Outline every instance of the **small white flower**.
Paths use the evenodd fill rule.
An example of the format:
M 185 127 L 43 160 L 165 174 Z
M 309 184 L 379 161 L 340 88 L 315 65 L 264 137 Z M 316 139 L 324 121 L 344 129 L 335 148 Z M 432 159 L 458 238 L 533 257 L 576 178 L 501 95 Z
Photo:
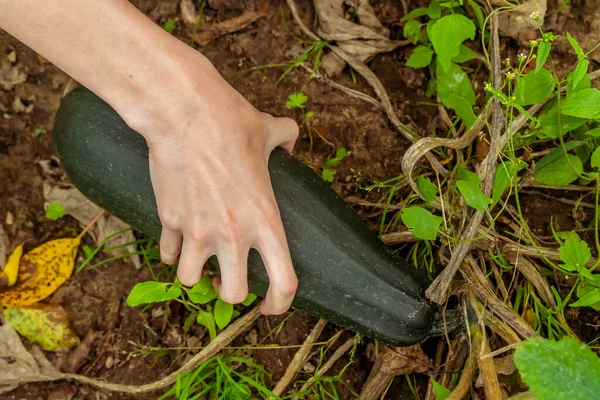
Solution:
M 538 42 L 537 40 L 531 40 L 529 41 L 530 43 L 530 47 L 532 47 L 532 48 L 536 46 L 537 46 Z
M 492 86 L 491 83 L 485 83 L 484 88 L 485 91 L 487 91 L 491 90 Z
M 530 14 L 530 18 L 531 18 L 537 21 L 539 18 L 539 12 L 537 11 L 535 11 Z
M 506 58 L 504 61 L 504 63 L 508 66 L 510 66 L 511 62 L 509 58 Z
M 518 56 L 519 58 L 523 58 L 523 59 L 527 58 L 527 55 L 523 53 L 519 53 Z
M 506 77 L 510 80 L 514 79 L 516 76 L 516 75 L 513 71 L 510 71 L 506 72 Z

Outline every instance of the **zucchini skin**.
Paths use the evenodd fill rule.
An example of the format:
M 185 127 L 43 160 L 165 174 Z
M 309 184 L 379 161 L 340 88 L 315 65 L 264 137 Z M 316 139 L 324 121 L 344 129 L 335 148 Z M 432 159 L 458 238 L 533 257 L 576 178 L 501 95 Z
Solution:
M 435 307 L 425 299 L 424 291 L 428 284 L 427 278 L 387 248 L 350 207 L 312 170 L 281 149 L 277 149 L 270 154 L 269 169 L 276 199 L 278 203 L 299 285 L 293 307 L 389 344 L 404 346 L 415 344 L 427 337 L 433 322 Z M 148 151 L 145 140 L 128 126 L 110 106 L 87 89 L 79 86 L 64 98 L 57 114 L 54 129 L 54 139 L 62 165 L 73 184 L 92 201 L 142 232 L 156 239 L 160 238 L 161 226 L 149 174 Z M 258 251 L 251 250 L 248 260 L 249 291 L 265 296 L 269 281 Z

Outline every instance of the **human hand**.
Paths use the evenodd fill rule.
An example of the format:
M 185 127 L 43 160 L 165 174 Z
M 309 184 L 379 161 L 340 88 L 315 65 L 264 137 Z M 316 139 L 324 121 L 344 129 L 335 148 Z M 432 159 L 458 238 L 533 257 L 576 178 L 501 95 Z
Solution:
M 270 152 L 279 145 L 291 152 L 298 133 L 298 125 L 291 119 L 274 117 L 256 110 L 216 72 L 210 63 L 201 60 L 189 64 L 196 72 L 190 71 L 189 84 L 177 86 L 177 96 L 161 97 L 164 104 L 154 106 L 167 118 L 147 120 L 140 124 L 133 121 L 129 123 L 148 140 L 150 155 L 150 172 L 163 228 L 160 243 L 161 259 L 168 264 L 174 264 L 179 257 L 178 278 L 184 285 L 191 286 L 200 280 L 203 265 L 210 256 L 217 255 L 222 275 L 215 279 L 215 286 L 223 300 L 232 303 L 241 303 L 248 295 L 247 272 L 247 258 L 250 247 L 257 249 L 263 259 L 270 281 L 270 286 L 261 308 L 262 314 L 281 314 L 289 308 L 297 288 L 297 280 L 292 264 L 283 227 L 273 192 L 267 167 Z

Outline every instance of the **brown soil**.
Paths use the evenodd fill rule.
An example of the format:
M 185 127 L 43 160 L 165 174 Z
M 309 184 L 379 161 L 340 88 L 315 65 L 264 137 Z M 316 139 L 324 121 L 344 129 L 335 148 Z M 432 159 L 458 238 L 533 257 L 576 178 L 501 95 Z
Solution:
M 280 8 L 292 30 L 298 34 L 284 0 L 273 1 L 267 15 L 247 29 L 219 38 L 200 50 L 213 62 L 229 82 L 259 109 L 277 115 L 294 117 L 302 125 L 302 114 L 285 108 L 287 95 L 302 90 L 309 98 L 307 109 L 314 111 L 313 128 L 329 141 L 353 153 L 340 164 L 333 187 L 344 196 L 378 196 L 357 189 L 357 180 L 363 183 L 386 180 L 401 174 L 401 160 L 409 143 L 392 129 L 384 114 L 379 109 L 314 80 L 307 81 L 309 75 L 302 69 L 293 72 L 276 87 L 276 82 L 283 69 L 268 68 L 242 72 L 257 66 L 288 61 L 298 56 L 298 45 L 281 23 Z M 69 313 L 77 336 L 95 335 L 90 348 L 78 365 L 77 372 L 111 382 L 139 384 L 152 382 L 175 370 L 190 355 L 182 350 L 160 357 L 130 353 L 138 345 L 170 347 L 197 345 L 205 338 L 203 329 L 194 326 L 187 336 L 183 336 L 184 310 L 172 305 L 167 311 L 158 306 L 145 312 L 125 306 L 124 299 L 137 282 L 151 279 L 147 269 L 138 270 L 123 261 L 116 261 L 92 270 L 75 274 L 52 296 L 51 301 L 63 305 Z M 9 90 L 0 90 L 0 220 L 8 234 L 11 244 L 27 241 L 26 249 L 30 249 L 50 239 L 73 236 L 78 223 L 69 217 L 56 221 L 45 218 L 42 185 L 47 174 L 37 162 L 55 158 L 52 136 L 53 118 L 62 96 L 74 84 L 68 76 L 8 35 L 0 31 L 0 63 L 4 63 L 8 54 L 15 50 L 19 69 L 27 75 L 27 80 Z M 431 100 L 425 97 L 428 75 L 424 70 L 416 70 L 403 66 L 412 46 L 376 58 L 370 65 L 387 89 L 404 122 L 424 135 L 444 132 L 436 107 L 420 104 Z M 123 395 L 98 391 L 94 388 L 68 382 L 27 385 L 0 397 L 4 399 L 129 399 Z M 541 236 L 550 235 L 550 217 L 565 230 L 577 226 L 571 212 L 572 206 L 539 197 L 524 198 L 525 213 L 532 222 L 535 233 Z M 177 0 L 140 0 L 132 2 L 161 25 L 170 17 L 176 20 L 175 35 L 185 40 L 190 34 L 180 19 Z M 314 318 L 296 311 L 277 335 L 269 336 L 265 342 L 286 345 L 301 344 L 316 322 Z M 316 169 L 321 167 L 333 150 L 324 142 L 316 138 L 311 152 L 307 128 L 303 125 L 296 151 L 298 157 Z M 295 349 L 255 350 L 252 358 L 269 370 L 275 383 L 281 376 L 294 355 Z M 373 364 L 367 356 L 367 339 L 358 347 L 356 361 L 343 375 L 344 382 L 355 392 L 359 392 Z M 399 33 L 398 20 L 404 13 L 400 2 L 381 0 L 373 2 L 383 22 Z M 215 21 L 240 13 L 238 2 L 213 0 L 205 15 Z M 284 317 L 260 317 L 254 329 L 260 342 Z M 391 386 L 386 399 L 413 397 L 405 378 L 400 376 Z M 591 324 L 598 326 L 597 315 L 591 316 L 570 316 L 571 320 L 581 319 L 583 336 L 597 335 L 597 329 L 588 330 Z M 347 70 L 339 79 L 340 83 L 371 94 L 371 89 L 360 79 L 355 83 Z M 69 368 L 69 353 L 47 354 L 58 368 Z M 298 2 L 305 22 L 315 20 L 309 2 Z M 426 380 L 421 376 L 416 381 L 415 389 L 423 397 Z M 331 338 L 339 328 L 329 325 L 320 340 Z M 13 105 L 17 98 L 33 109 L 17 111 Z M 331 372 L 336 373 L 350 360 L 344 356 Z M 351 398 L 349 390 L 339 387 L 340 398 Z M 10 225 L 4 220 L 9 212 L 17 220 Z M 158 394 L 149 394 L 135 399 L 154 399 Z M 351 336 L 347 332 L 338 341 L 339 345 Z M 577 36 L 576 25 L 571 33 Z M 237 341 L 245 342 L 243 334 Z

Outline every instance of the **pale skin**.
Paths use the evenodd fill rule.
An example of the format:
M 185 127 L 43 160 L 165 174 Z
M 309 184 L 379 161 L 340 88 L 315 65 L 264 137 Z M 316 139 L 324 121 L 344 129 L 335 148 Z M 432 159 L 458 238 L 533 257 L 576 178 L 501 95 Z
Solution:
M 248 296 L 247 259 L 249 249 L 256 248 L 262 256 L 271 283 L 261 309 L 264 314 L 281 314 L 289 308 L 298 285 L 267 168 L 269 154 L 278 145 L 291 152 L 298 134 L 298 125 L 290 118 L 277 118 L 258 111 L 222 78 L 211 63 L 200 53 L 164 31 L 125 0 L 0 0 L 0 27 L 35 50 L 109 103 L 129 125 L 146 139 L 150 154 L 150 172 L 163 228 L 160 243 L 162 261 L 170 265 L 179 261 L 178 276 L 182 284 L 190 286 L 199 281 L 205 261 L 214 254 L 218 257 L 222 275 L 214 280 L 221 299 L 237 304 Z

